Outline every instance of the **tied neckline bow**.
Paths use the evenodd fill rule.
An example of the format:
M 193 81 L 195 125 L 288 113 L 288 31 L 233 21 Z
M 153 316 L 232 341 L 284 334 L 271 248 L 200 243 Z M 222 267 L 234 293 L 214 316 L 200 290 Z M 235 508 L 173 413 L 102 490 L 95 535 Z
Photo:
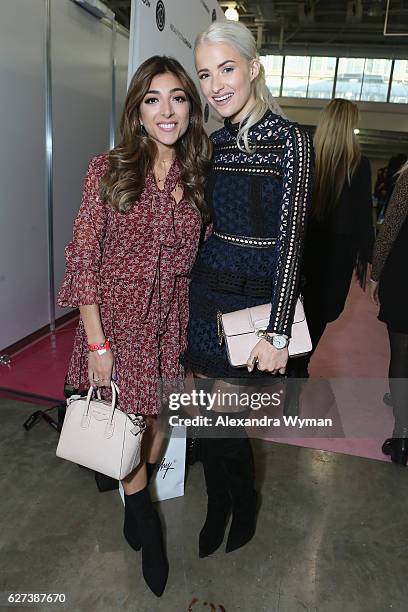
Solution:
M 172 164 L 166 177 L 163 189 L 159 188 L 155 180 L 153 172 L 150 172 L 147 177 L 147 182 L 150 188 L 152 201 L 152 210 L 155 215 L 154 226 L 154 236 L 160 244 L 167 247 L 178 248 L 181 244 L 181 237 L 177 236 L 174 217 L 174 210 L 177 203 L 172 193 L 178 183 L 180 176 L 180 165 L 177 159 L 174 159 Z

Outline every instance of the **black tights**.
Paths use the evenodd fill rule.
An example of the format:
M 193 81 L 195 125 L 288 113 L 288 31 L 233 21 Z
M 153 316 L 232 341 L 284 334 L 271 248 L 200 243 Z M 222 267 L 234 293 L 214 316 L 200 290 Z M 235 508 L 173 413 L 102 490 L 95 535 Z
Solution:
M 408 437 L 408 334 L 392 332 L 389 328 L 388 330 L 391 354 L 389 369 L 389 382 L 393 405 L 393 410 L 395 419 L 395 423 L 393 437 Z

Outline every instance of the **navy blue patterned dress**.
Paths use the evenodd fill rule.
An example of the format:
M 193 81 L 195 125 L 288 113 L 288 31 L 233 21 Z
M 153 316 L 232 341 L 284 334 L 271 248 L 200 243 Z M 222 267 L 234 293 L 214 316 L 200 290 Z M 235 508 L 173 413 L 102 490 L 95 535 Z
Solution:
M 226 119 L 224 127 L 211 135 L 214 150 L 211 170 L 206 187 L 206 199 L 212 214 L 213 232 L 202 244 L 192 272 L 189 308 L 188 346 L 181 360 L 186 369 L 213 378 L 248 377 L 247 368 L 232 368 L 228 362 L 225 347 L 219 345 L 217 331 L 217 312 L 225 313 L 271 301 L 272 307 L 268 331 L 290 335 L 298 291 L 301 256 L 310 197 L 313 166 L 313 151 L 309 136 L 300 126 L 269 111 L 249 130 L 249 143 L 257 146 L 254 154 L 243 153 L 237 145 L 238 124 L 232 124 Z M 266 374 L 255 369 L 251 377 Z M 250 238 L 256 240 L 256 246 L 251 245 Z

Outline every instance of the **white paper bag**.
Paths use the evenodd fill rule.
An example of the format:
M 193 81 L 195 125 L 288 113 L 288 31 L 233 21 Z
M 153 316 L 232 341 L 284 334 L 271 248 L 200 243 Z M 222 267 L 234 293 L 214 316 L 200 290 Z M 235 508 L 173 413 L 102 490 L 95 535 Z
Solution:
M 161 501 L 185 495 L 184 494 L 185 462 L 186 450 L 186 426 L 174 426 L 171 431 L 169 438 L 165 441 L 166 447 L 161 459 L 157 465 L 151 480 L 149 488 L 151 497 L 153 501 Z M 119 491 L 124 504 L 124 495 L 122 483 L 119 481 Z

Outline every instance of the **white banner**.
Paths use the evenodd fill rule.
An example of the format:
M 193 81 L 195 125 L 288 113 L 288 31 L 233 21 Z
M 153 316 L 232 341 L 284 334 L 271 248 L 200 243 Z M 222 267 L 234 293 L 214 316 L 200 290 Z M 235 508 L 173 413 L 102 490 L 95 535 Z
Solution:
M 197 34 L 206 29 L 212 21 L 225 19 L 224 14 L 218 4 L 217 0 L 132 0 L 130 34 L 128 84 L 139 64 L 153 55 L 167 55 L 176 58 L 190 74 L 199 89 L 199 84 L 195 73 L 193 47 Z M 222 126 L 223 122 L 216 112 L 202 98 L 205 125 L 208 134 Z

